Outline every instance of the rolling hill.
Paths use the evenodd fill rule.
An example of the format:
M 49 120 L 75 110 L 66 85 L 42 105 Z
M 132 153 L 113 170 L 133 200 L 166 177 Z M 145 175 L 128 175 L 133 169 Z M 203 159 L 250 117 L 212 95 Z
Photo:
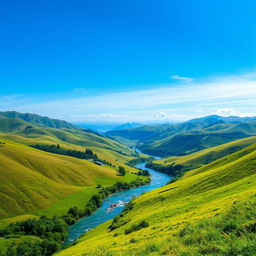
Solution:
M 256 144 L 249 146 L 220 158 L 199 168 L 189 171 L 179 180 L 163 187 L 149 192 L 134 200 L 133 205 L 125 214 L 119 218 L 117 228 L 111 231 L 109 227 L 112 221 L 102 224 L 79 239 L 75 245 L 57 254 L 58 256 L 103 255 L 123 256 L 136 255 L 142 256 L 147 255 L 237 255 L 255 255 L 255 237 L 256 183 Z M 220 147 L 216 147 L 215 152 L 224 150 Z M 146 225 L 142 225 L 145 221 Z
M 113 140 L 88 129 L 81 129 L 65 121 L 51 119 L 32 114 L 22 114 L 15 112 L 0 112 L 0 132 L 2 132 L 1 136 L 18 142 L 26 145 L 30 145 L 38 143 L 47 144 L 58 143 L 70 148 L 82 150 L 86 147 L 92 149 L 95 153 L 99 154 L 101 158 L 110 161 L 114 161 L 117 159 L 124 163 L 137 155 L 130 149 L 128 147 Z M 29 120 L 31 121 L 24 121 Z
M 99 179 L 101 184 L 109 185 L 121 179 L 128 180 L 133 178 L 130 173 L 125 179 L 118 176 L 115 168 L 104 166 L 100 166 L 88 161 L 71 157 L 50 153 L 39 150 L 17 143 L 7 140 L 0 139 L 3 144 L 0 145 L 0 218 L 7 217 L 34 212 L 38 210 L 44 210 L 55 204 L 60 200 L 74 193 L 82 191 L 87 187 L 89 188 L 98 185 Z
M 0 112 L 0 116 L 3 116 L 9 118 L 15 119 L 17 118 L 23 120 L 23 121 L 38 125 L 38 126 L 54 128 L 62 128 L 73 129 L 77 129 L 78 127 L 72 124 L 62 120 L 47 118 L 49 117 L 43 117 L 39 115 L 35 114 L 27 113 L 21 113 L 14 111 L 7 111 L 3 112 Z
M 130 173 L 138 171 L 124 164 L 139 155 L 129 148 L 115 141 L 105 137 L 90 130 L 83 130 L 65 121 L 51 119 L 32 114 L 22 114 L 15 112 L 1 112 L 0 117 L 0 221 L 0 225 L 5 225 L 11 222 L 33 216 L 45 215 L 50 216 L 66 213 L 69 208 L 74 206 L 83 207 L 92 195 L 97 193 L 96 184 L 111 185 L 118 181 L 132 181 L 138 176 Z M 59 145 L 62 149 L 82 151 L 89 149 L 96 153 L 99 159 L 107 161 L 110 165 L 99 166 L 89 161 L 68 156 L 51 153 L 30 147 L 37 144 L 42 145 Z M 117 175 L 117 170 L 118 166 L 123 166 L 128 170 L 127 174 L 123 177 Z
M 132 145 L 137 147 L 147 154 L 162 156 L 177 156 L 190 154 L 197 151 L 216 146 L 232 141 L 256 135 L 256 121 L 255 117 L 249 118 L 229 117 L 211 116 L 195 119 L 183 123 L 175 124 L 169 124 L 145 126 L 131 129 L 115 131 L 110 131 L 105 134 L 114 139 L 130 146 Z
M 180 164 L 185 166 L 189 166 L 193 168 L 197 168 L 214 161 L 225 156 L 227 156 L 233 153 L 249 146 L 256 143 L 256 137 L 254 136 L 238 140 L 221 145 L 202 150 L 188 155 L 175 157 L 170 157 L 164 158 L 154 161 L 156 163 L 163 165 L 176 164 Z

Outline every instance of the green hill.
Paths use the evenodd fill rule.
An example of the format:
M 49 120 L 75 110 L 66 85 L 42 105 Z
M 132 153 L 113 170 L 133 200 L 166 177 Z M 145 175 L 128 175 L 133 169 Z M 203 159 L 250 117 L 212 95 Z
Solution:
M 54 128 L 62 128 L 73 129 L 77 129 L 78 127 L 72 124 L 62 120 L 47 118 L 49 117 L 43 117 L 39 115 L 27 113 L 21 113 L 14 111 L 7 111 L 5 112 L 0 112 L 0 116 L 4 116 L 5 117 L 14 119 L 18 118 L 26 122 L 32 123 L 38 125 L 38 126 Z
M 0 218 L 30 213 L 40 210 L 47 209 L 55 204 L 60 200 L 78 192 L 84 193 L 86 187 L 90 196 L 89 187 L 95 186 L 99 183 L 106 185 L 112 184 L 120 179 L 129 180 L 134 179 L 133 175 L 129 174 L 124 178 L 117 176 L 117 172 L 115 168 L 106 166 L 100 166 L 88 161 L 66 156 L 49 153 L 35 149 L 7 140 L 0 139 L 2 143 L 0 146 Z
M 36 115 L 37 119 L 35 120 L 48 120 L 49 126 L 43 125 L 45 126 L 40 125 L 31 118 L 25 118 L 21 119 L 20 116 L 24 117 L 25 115 L 34 117 L 34 114 L 22 114 L 15 112 L 2 112 L 5 116 L 0 114 L 0 132 L 2 132 L 1 136 L 18 142 L 23 144 L 30 145 L 37 143 L 49 144 L 54 143 L 58 143 L 70 148 L 84 150 L 84 147 L 92 149 L 96 153 L 100 155 L 104 159 L 108 161 L 115 161 L 116 159 L 124 163 L 137 155 L 132 150 L 120 143 L 89 130 L 82 130 L 64 121 L 54 120 Z M 63 128 L 54 128 L 51 126 L 58 126 Z M 32 121 L 24 121 L 23 119 L 29 120 L 32 119 Z
M 115 141 L 100 135 L 90 130 L 82 130 L 64 121 L 54 120 L 31 114 L 22 114 L 15 112 L 1 112 L 0 117 L 0 214 L 0 225 L 5 225 L 11 222 L 24 219 L 33 216 L 38 216 L 43 215 L 52 216 L 56 214 L 60 215 L 67 212 L 70 207 L 77 206 L 83 208 L 92 195 L 97 192 L 96 185 L 111 185 L 119 181 L 132 181 L 138 176 L 130 173 L 138 171 L 124 164 L 138 156 L 133 150 Z M 99 166 L 89 161 L 43 151 L 30 147 L 37 144 L 42 145 L 58 145 L 63 149 L 80 151 L 84 152 L 87 148 L 97 155 L 100 160 L 104 160 L 110 163 L 110 165 Z M 118 166 L 124 166 L 128 172 L 124 177 L 116 175 Z
M 245 138 L 214 147 L 213 147 L 196 152 L 188 155 L 175 157 L 162 158 L 162 159 L 154 161 L 156 163 L 164 165 L 173 164 L 171 163 L 179 164 L 187 166 L 190 166 L 194 168 L 203 165 L 207 164 L 211 162 L 240 150 L 247 147 L 252 144 L 256 143 L 256 137 L 248 137 L 250 138 Z
M 117 255 L 121 256 L 138 255 L 222 255 L 255 255 L 256 248 L 254 242 L 256 238 L 255 231 L 256 191 L 256 148 L 253 144 L 194 170 L 189 171 L 179 180 L 163 187 L 149 192 L 134 200 L 134 206 L 118 219 L 119 227 L 111 232 L 109 228 L 112 221 L 102 224 L 79 239 L 77 244 L 57 254 L 58 256 L 99 255 Z M 142 220 L 150 226 L 142 225 Z
M 162 156 L 175 156 L 186 155 L 204 149 L 216 146 L 232 141 L 256 135 L 256 123 L 255 118 L 223 117 L 214 116 L 207 117 L 196 119 L 187 122 L 176 124 L 169 124 L 159 125 L 143 126 L 138 128 L 116 131 L 110 131 L 106 133 L 110 137 L 125 144 L 130 146 L 132 145 L 137 147 L 147 154 Z

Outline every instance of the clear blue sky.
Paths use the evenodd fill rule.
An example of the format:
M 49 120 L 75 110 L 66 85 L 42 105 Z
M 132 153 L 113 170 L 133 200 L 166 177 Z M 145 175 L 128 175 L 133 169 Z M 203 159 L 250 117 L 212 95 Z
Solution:
M 141 90 L 152 90 L 160 87 L 164 88 L 177 87 L 181 83 L 190 86 L 192 79 L 198 83 L 214 78 L 244 74 L 255 71 L 256 49 L 256 0 L 250 0 L 136 0 L 95 0 L 91 1 L 83 0 L 48 0 L 15 1 L 9 0 L 0 2 L 0 83 L 1 87 L 0 96 L 8 102 L 0 105 L 0 109 L 14 109 L 28 111 L 24 106 L 48 100 L 72 100 L 82 96 L 91 97 L 96 95 Z M 99 110 L 94 114 L 106 114 L 103 107 Z M 42 114 L 51 115 L 43 111 L 38 107 L 37 111 Z M 19 95 L 19 99 L 16 103 L 14 95 Z M 162 112 L 163 106 L 154 110 Z M 117 107 L 107 113 L 117 112 Z M 87 110 L 87 116 L 94 113 Z M 234 108 L 228 105 L 223 107 Z M 118 113 L 123 114 L 121 109 Z

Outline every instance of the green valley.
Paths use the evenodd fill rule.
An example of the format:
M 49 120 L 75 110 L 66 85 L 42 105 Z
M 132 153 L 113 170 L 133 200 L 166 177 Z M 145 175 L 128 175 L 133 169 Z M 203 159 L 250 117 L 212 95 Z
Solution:
M 111 221 L 103 224 L 89 232 L 79 239 L 76 245 L 57 254 L 58 256 L 79 255 L 204 255 L 254 255 L 255 251 L 254 241 L 255 237 L 254 228 L 255 224 L 256 190 L 256 157 L 255 144 L 252 145 L 220 158 L 199 168 L 189 171 L 177 181 L 156 190 L 149 192 L 134 200 L 132 209 L 128 210 L 121 218 L 123 224 L 112 232 L 109 228 Z M 126 230 L 143 221 L 147 222 L 149 226 L 127 234 Z

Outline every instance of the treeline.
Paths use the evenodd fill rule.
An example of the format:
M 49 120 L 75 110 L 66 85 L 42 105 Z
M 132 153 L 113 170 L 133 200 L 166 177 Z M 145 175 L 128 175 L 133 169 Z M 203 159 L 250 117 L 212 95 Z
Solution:
M 34 144 L 36 145 L 31 145 L 31 147 L 44 151 L 52 153 L 64 155 L 73 157 L 81 159 L 91 159 L 95 161 L 99 161 L 105 164 L 110 165 L 112 166 L 113 165 L 109 162 L 98 158 L 97 154 L 93 153 L 93 151 L 89 149 L 87 149 L 84 151 L 80 151 L 76 150 L 68 149 L 61 148 L 59 144 L 55 145 L 56 144 L 51 145 L 43 144 Z
M 180 164 L 174 165 L 176 164 L 167 165 L 163 165 L 152 162 L 148 162 L 146 165 L 147 168 L 153 169 L 160 172 L 168 174 L 168 175 L 175 176 L 179 175 L 185 171 L 186 171 L 188 167 L 185 166 Z
M 133 167 L 137 164 L 144 162 L 151 161 L 155 160 L 154 159 L 153 157 L 137 157 L 139 158 L 133 159 L 131 160 L 126 163 L 127 165 Z
M 143 170 L 141 169 L 137 174 L 137 175 L 142 176 L 150 176 L 150 174 L 148 170 Z
M 137 179 L 128 183 L 126 182 L 117 182 L 113 185 L 108 187 L 101 187 L 103 186 L 99 185 L 96 187 L 100 189 L 99 193 L 92 196 L 85 206 L 85 208 L 80 210 L 75 206 L 70 208 L 66 215 L 61 216 L 68 225 L 72 225 L 79 219 L 83 217 L 91 215 L 94 212 L 100 207 L 101 207 L 103 200 L 108 196 L 112 194 L 117 192 L 126 190 L 144 185 L 149 183 L 150 179 L 143 180 L 141 179 Z
M 55 216 L 52 218 L 48 218 L 43 216 L 38 219 L 31 219 L 21 222 L 12 223 L 7 227 L 0 230 L 0 237 L 9 238 L 18 238 L 19 236 L 30 235 L 41 238 L 39 239 L 34 239 L 18 244 L 13 244 L 8 247 L 5 255 L 0 253 L 0 256 L 50 256 L 63 248 L 63 244 L 68 235 L 68 226 L 73 224 L 78 220 L 83 217 L 91 215 L 94 212 L 101 206 L 104 199 L 111 194 L 120 191 L 131 189 L 149 183 L 150 179 L 143 180 L 139 178 L 129 183 L 125 182 L 118 182 L 109 187 L 103 187 L 100 185 L 97 186 L 100 190 L 98 194 L 93 195 L 87 203 L 84 209 L 80 210 L 75 206 L 70 208 L 66 214 L 62 216 Z
M 0 237 L 10 238 L 14 237 L 18 238 L 19 236 L 30 235 L 38 237 L 42 239 L 31 239 L 23 243 L 17 244 L 12 244 L 7 248 L 5 256 L 49 256 L 53 254 L 62 248 L 62 245 L 68 235 L 68 226 L 64 220 L 60 217 L 56 216 L 52 218 L 48 218 L 43 216 L 38 219 L 29 219 L 25 221 L 13 223 L 8 226 L 0 231 Z

